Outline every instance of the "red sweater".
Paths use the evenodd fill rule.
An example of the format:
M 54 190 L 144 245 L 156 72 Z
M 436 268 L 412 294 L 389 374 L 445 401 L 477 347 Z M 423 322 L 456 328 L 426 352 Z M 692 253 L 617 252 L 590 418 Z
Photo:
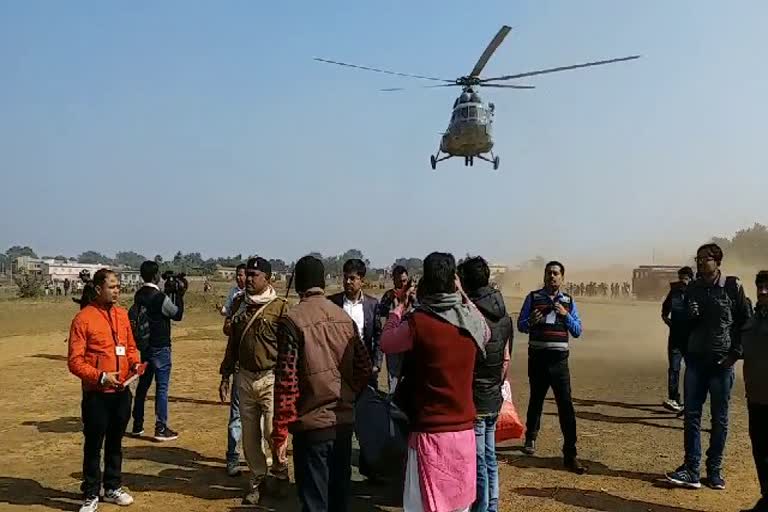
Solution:
M 403 389 L 397 387 L 398 403 L 402 404 L 410 418 L 412 431 L 433 433 L 444 432 L 457 432 L 472 429 L 476 413 L 473 398 L 473 377 L 477 348 L 471 337 L 449 323 L 423 312 L 417 312 L 408 320 L 414 347 L 406 356 L 403 369 Z

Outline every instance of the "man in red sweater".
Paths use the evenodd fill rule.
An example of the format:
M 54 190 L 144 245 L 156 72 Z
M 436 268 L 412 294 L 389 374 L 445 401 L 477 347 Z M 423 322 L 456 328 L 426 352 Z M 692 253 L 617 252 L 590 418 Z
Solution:
M 125 506 L 133 504 L 133 498 L 121 488 L 122 441 L 131 413 L 131 391 L 121 384 L 140 367 L 140 358 L 133 336 L 127 311 L 117 305 L 120 290 L 118 278 L 112 270 L 102 269 L 95 273 L 93 280 L 96 299 L 79 311 L 71 325 L 69 340 L 68 365 L 70 372 L 82 380 L 82 417 L 85 442 L 84 450 L 82 491 L 85 499 L 79 512 L 95 512 L 98 508 L 100 486 L 104 486 L 104 502 Z M 101 452 L 104 444 L 104 472 L 102 481 L 101 466 Z
M 424 274 L 418 288 L 418 305 L 412 314 L 405 315 L 408 303 L 398 303 L 386 323 L 381 338 L 381 347 L 385 354 L 405 353 L 402 369 L 402 379 L 395 393 L 396 401 L 408 416 L 411 430 L 403 501 L 405 511 L 441 512 L 446 511 L 466 511 L 476 498 L 476 443 L 474 429 L 476 411 L 473 399 L 473 378 L 477 353 L 484 355 L 485 346 L 490 338 L 490 330 L 482 315 L 464 293 L 457 276 L 454 256 L 446 253 L 431 253 L 424 261 Z

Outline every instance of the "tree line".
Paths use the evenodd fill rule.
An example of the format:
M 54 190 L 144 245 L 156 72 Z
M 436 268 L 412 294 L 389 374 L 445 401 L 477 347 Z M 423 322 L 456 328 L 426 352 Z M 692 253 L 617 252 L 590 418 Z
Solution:
M 233 267 L 246 262 L 250 255 L 239 254 L 231 256 L 204 259 L 200 252 L 184 253 L 178 250 L 172 258 L 165 259 L 160 253 L 151 258 L 160 265 L 161 271 L 183 272 L 189 275 L 212 275 L 217 267 Z M 325 256 L 316 251 L 310 253 L 323 261 L 327 273 L 335 276 L 341 274 L 344 262 L 350 259 L 359 259 L 365 262 L 371 275 L 384 273 L 399 264 L 407 268 L 410 274 L 417 274 L 421 272 L 422 262 L 421 258 L 405 257 L 398 258 L 389 269 L 371 268 L 371 262 L 360 249 L 350 249 L 340 254 L 333 256 Z M 142 262 L 150 259 L 145 255 L 132 251 L 118 251 L 113 258 L 95 250 L 86 250 L 74 258 L 61 255 L 52 258 L 60 261 L 113 266 L 123 266 L 137 270 Z M 0 253 L 0 263 L 13 261 L 22 256 L 38 258 L 37 253 L 29 246 L 12 246 L 4 253 Z M 294 262 L 287 262 L 282 259 L 269 259 L 274 272 L 290 272 L 293 268 Z
M 731 237 L 712 237 L 712 241 L 720 245 L 729 260 L 756 267 L 768 267 L 768 226 L 756 222 L 753 226 L 739 230 Z M 159 254 L 152 259 L 157 262 L 163 271 L 170 270 L 177 272 L 184 272 L 190 275 L 211 275 L 218 266 L 233 267 L 245 262 L 250 256 L 239 254 L 227 257 L 205 258 L 199 252 L 183 253 L 178 250 L 171 259 L 166 260 Z M 401 265 L 407 269 L 410 275 L 420 274 L 422 266 L 422 259 L 414 257 L 401 257 L 396 259 L 388 269 L 370 268 L 370 262 L 360 249 L 349 249 L 341 254 L 333 256 L 325 256 L 318 252 L 309 253 L 323 260 L 327 272 L 332 275 L 341 275 L 343 263 L 349 259 L 356 258 L 363 260 L 369 268 L 370 274 L 381 273 L 390 270 L 396 265 Z M 134 251 L 119 251 L 112 258 L 94 250 L 87 250 L 75 257 L 55 256 L 56 259 L 73 262 L 110 265 L 122 265 L 136 269 L 149 258 Z M 20 256 L 39 257 L 31 247 L 15 245 L 0 254 L 0 267 L 4 268 Z M 281 259 L 269 259 L 275 272 L 284 272 L 292 270 L 293 262 L 289 263 Z M 544 258 L 539 256 L 527 262 L 525 266 L 543 266 Z

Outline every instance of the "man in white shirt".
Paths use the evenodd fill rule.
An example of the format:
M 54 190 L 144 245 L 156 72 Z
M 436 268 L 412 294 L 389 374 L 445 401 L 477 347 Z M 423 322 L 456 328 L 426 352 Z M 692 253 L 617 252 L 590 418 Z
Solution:
M 364 262 L 359 259 L 350 259 L 343 264 L 343 279 L 344 291 L 328 297 L 332 302 L 343 309 L 353 320 L 372 361 L 372 374 L 368 385 L 378 390 L 378 377 L 383 358 L 379 343 L 381 331 L 381 325 L 377 317 L 379 303 L 377 299 L 364 293 L 363 289 L 364 279 L 367 270 Z M 361 452 L 359 462 L 360 473 L 371 481 L 376 481 L 377 477 Z

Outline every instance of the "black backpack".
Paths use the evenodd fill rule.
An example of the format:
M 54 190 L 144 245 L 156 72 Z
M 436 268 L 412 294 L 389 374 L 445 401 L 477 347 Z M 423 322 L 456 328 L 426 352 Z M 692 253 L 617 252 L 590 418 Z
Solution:
M 144 351 L 149 347 L 150 341 L 150 324 L 148 310 L 145 304 L 139 301 L 135 301 L 128 311 L 129 318 L 134 339 L 140 352 Z

